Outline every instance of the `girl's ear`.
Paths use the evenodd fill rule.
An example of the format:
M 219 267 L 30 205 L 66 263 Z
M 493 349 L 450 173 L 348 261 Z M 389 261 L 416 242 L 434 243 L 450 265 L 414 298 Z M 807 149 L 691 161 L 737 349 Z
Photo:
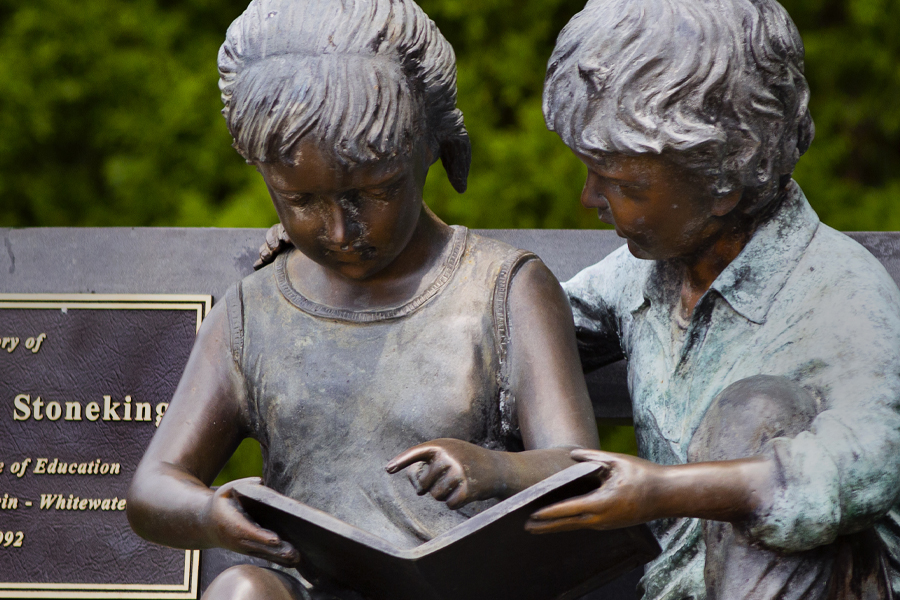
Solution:
M 471 160 L 471 146 L 468 137 L 455 137 L 441 141 L 440 150 L 440 157 L 444 168 L 451 184 L 458 193 L 464 193 L 467 187 L 467 181 Z

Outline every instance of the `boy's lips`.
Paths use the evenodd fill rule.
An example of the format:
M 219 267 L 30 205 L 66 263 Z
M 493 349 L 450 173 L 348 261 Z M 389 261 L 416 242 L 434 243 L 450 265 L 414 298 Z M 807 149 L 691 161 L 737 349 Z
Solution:
M 598 208 L 598 218 L 603 222 L 612 225 L 616 225 L 613 221 L 611 211 L 608 206 L 605 208 Z

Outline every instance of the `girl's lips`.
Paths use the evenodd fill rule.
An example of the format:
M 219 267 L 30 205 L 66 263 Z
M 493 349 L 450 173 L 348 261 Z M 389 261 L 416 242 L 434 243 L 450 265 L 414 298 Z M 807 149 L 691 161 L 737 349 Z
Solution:
M 374 256 L 376 251 L 374 247 L 366 247 L 356 248 L 352 247 L 348 249 L 329 247 L 325 247 L 325 252 L 327 256 L 334 258 L 341 262 L 355 262 L 359 260 L 367 260 Z

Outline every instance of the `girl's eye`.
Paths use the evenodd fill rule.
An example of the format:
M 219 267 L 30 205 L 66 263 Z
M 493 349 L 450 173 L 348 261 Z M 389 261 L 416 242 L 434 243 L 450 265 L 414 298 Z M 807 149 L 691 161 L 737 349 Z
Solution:
M 403 182 L 399 180 L 388 185 L 381 186 L 377 187 L 367 188 L 363 190 L 363 194 L 367 197 L 379 200 L 385 200 L 389 199 L 397 193 L 401 187 Z

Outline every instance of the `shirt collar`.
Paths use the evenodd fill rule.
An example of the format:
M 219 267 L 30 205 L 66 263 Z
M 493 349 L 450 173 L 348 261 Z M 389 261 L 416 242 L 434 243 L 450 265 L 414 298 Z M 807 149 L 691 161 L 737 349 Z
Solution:
M 754 323 L 762 324 L 777 294 L 783 287 L 815 233 L 820 221 L 797 183 L 792 180 L 785 191 L 785 198 L 769 219 L 758 228 L 742 251 L 720 274 L 711 286 L 730 305 L 733 310 Z M 655 261 L 643 286 L 643 298 L 636 294 L 629 307 L 634 313 L 648 303 L 653 304 L 672 301 L 665 298 L 667 290 L 676 289 L 675 273 L 665 261 Z
M 814 236 L 820 221 L 796 182 L 791 181 L 786 192 L 786 196 L 773 215 L 759 227 L 737 258 L 728 265 L 711 286 L 725 299 L 734 310 L 749 320 L 759 324 L 764 323 L 768 312 L 777 294 L 781 290 Z

